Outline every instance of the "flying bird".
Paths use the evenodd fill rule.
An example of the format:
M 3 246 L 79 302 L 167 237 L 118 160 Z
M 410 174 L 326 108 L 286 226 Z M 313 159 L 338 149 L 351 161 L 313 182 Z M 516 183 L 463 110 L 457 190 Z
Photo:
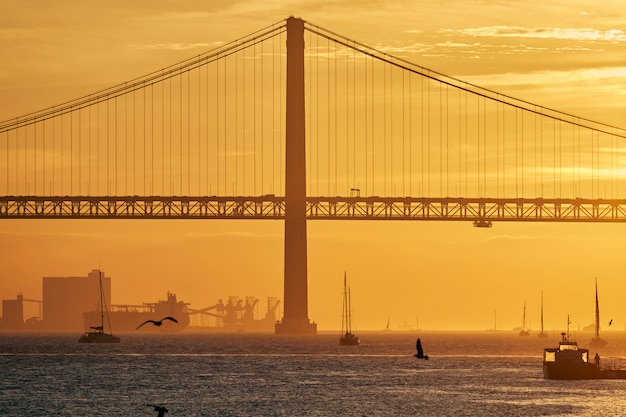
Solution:
M 610 327 L 611 325 L 613 320 L 611 318 L 608 324 Z
M 428 355 L 424 355 L 424 352 L 422 347 L 420 338 L 418 338 L 416 342 L 416 346 L 417 352 L 414 356 L 419 359 L 423 359 L 427 360 L 429 359 Z
M 158 412 L 158 416 L 156 417 L 163 417 L 165 413 L 168 413 L 168 411 L 165 407 L 161 407 L 161 406 L 151 404 L 147 404 L 148 407 L 154 407 L 154 411 L 156 411 Z
M 162 325 L 164 320 L 170 320 L 176 323 L 178 323 L 178 322 L 175 318 L 168 316 L 158 321 L 152 320 L 147 320 L 141 324 L 136 328 L 136 330 L 148 323 L 151 323 L 155 325 L 156 326 L 160 326 Z

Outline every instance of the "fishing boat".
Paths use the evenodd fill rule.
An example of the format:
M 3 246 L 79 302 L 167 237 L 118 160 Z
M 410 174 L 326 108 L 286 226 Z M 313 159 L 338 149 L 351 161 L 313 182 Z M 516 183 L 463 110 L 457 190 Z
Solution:
M 541 311 L 540 315 L 541 329 L 539 334 L 538 335 L 539 338 L 546 338 L 548 337 L 548 333 L 544 331 L 544 319 L 543 300 L 543 291 L 541 294 Z
M 100 295 L 99 310 L 101 322 L 99 326 L 90 326 L 91 331 L 86 332 L 80 336 L 78 343 L 120 343 L 120 338 L 110 333 L 104 333 L 104 317 L 106 313 L 108 318 L 108 312 L 102 284 L 102 271 L 98 271 L 99 275 L 99 291 Z M 109 332 L 110 330 L 110 321 L 108 321 Z
M 350 291 L 347 285 L 346 273 L 344 271 L 344 285 L 343 300 L 342 323 L 342 334 L 339 341 L 340 345 L 360 345 L 360 338 L 352 333 L 351 316 L 351 312 Z
M 601 360 L 599 355 L 596 352 L 593 363 L 589 360 L 589 349 L 580 348 L 576 342 L 571 340 L 569 334 L 569 326 L 570 322 L 568 317 L 568 321 L 567 332 L 561 333 L 562 338 L 557 348 L 545 348 L 543 355 L 543 370 L 544 378 L 548 379 L 571 380 L 594 379 L 626 379 L 626 368 L 621 362 L 608 359 Z
M 606 346 L 607 342 L 606 340 L 600 338 L 599 331 L 600 333 L 600 317 L 598 297 L 597 282 L 597 277 L 595 283 L 595 313 L 594 332 L 594 336 L 590 342 L 590 346 L 597 347 L 601 347 Z
M 530 335 L 530 331 L 526 328 L 526 302 L 524 302 L 523 316 L 522 325 L 521 332 L 520 330 L 519 336 L 525 337 Z

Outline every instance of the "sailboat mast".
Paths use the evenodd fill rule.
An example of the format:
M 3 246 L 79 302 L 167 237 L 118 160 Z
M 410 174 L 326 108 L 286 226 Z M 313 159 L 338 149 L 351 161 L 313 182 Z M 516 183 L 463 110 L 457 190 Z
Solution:
M 569 313 L 567 316 L 567 340 L 571 339 L 570 338 L 569 325 L 571 324 L 570 319 Z
M 543 291 L 541 291 L 541 333 L 543 333 Z
M 600 322 L 599 311 L 598 291 L 597 288 L 597 278 L 596 276 L 595 283 L 595 334 L 595 339 L 599 339 Z
M 104 315 L 103 298 L 103 294 L 102 277 L 102 273 L 99 269 L 99 277 L 100 297 L 100 302 L 101 322 L 101 327 L 103 331 L 104 329 Z
M 350 313 L 351 315 L 351 304 L 350 289 L 349 286 L 347 290 L 348 292 L 348 301 L 347 320 L 347 325 L 346 323 L 347 331 L 350 333 L 352 333 L 351 324 Z
M 347 333 L 347 283 L 346 274 L 344 271 L 344 283 L 343 296 L 342 317 L 342 333 L 343 335 L 345 329 Z

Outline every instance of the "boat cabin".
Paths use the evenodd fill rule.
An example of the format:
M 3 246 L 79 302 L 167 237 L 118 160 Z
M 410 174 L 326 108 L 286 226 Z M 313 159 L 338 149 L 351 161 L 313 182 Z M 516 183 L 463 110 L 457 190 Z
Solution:
M 589 353 L 588 349 L 582 349 L 578 347 L 577 342 L 568 341 L 565 337 L 565 333 L 562 333 L 563 340 L 559 344 L 558 348 L 544 348 L 544 362 L 557 362 L 557 356 L 559 362 L 581 362 L 585 363 L 589 362 Z
M 589 378 L 594 376 L 598 369 L 596 365 L 589 362 L 589 350 L 585 349 L 579 348 L 577 342 L 570 341 L 566 337 L 566 333 L 561 333 L 562 337 L 558 347 L 554 348 L 544 348 L 543 363 L 544 377 L 552 379 L 574 379 Z

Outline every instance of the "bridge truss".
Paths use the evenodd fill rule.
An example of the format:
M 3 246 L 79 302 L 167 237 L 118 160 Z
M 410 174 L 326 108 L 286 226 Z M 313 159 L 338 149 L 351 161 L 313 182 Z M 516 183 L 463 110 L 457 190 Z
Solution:
M 484 198 L 470 199 L 466 198 L 368 197 L 316 197 L 306 199 L 306 215 L 308 220 L 386 220 L 471 221 L 476 227 L 488 227 L 497 221 L 578 222 L 596 222 L 607 223 L 626 222 L 626 200 L 604 199 L 552 199 L 540 198 L 528 199 Z M 260 219 L 281 220 L 285 219 L 285 198 L 270 195 L 255 197 L 217 197 L 135 196 L 119 197 L 97 196 L 36 197 L 32 196 L 0 197 L 0 218 L 9 219 L 178 219 Z

